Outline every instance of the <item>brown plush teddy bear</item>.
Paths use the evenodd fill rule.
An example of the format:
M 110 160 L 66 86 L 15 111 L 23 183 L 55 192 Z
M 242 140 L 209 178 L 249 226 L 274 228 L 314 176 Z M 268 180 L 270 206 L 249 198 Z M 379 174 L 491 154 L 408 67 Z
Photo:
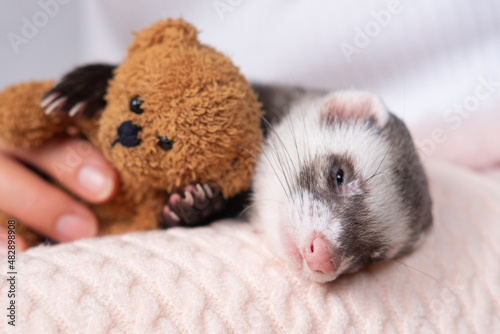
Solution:
M 195 28 L 181 19 L 175 20 L 167 19 L 137 33 L 122 64 L 118 66 L 92 65 L 77 69 L 68 75 L 55 88 L 53 81 L 31 82 L 11 86 L 0 93 L 0 123 L 2 127 L 0 141 L 14 147 L 34 147 L 58 134 L 77 129 L 113 164 L 119 173 L 121 182 L 118 194 L 109 203 L 90 205 L 100 221 L 100 235 L 152 229 L 162 226 L 162 209 L 172 194 L 186 190 L 208 197 L 215 197 L 214 191 L 218 191 L 221 198 L 227 199 L 248 189 L 262 136 L 260 128 L 260 106 L 249 84 L 227 57 L 198 41 Z M 39 235 L 22 226 L 19 231 L 31 246 L 41 240 Z M 6 227 L 7 218 L 2 219 L 1 224 Z M 70 84 L 81 80 L 82 85 Z M 172 212 L 171 217 L 179 218 Z

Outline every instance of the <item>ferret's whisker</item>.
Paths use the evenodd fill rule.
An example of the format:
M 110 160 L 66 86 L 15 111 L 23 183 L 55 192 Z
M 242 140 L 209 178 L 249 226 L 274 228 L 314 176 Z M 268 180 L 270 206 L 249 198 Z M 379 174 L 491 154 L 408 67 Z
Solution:
M 278 150 L 274 145 L 270 145 L 271 147 L 274 151 L 276 160 L 279 165 L 289 192 L 289 198 L 292 199 L 292 192 L 288 176 L 283 165 L 283 162 L 282 157 Z
M 367 182 L 378 173 L 379 170 L 386 158 L 390 150 L 391 150 L 394 143 L 394 139 L 393 139 L 390 146 L 389 147 L 385 153 L 384 156 L 378 166 L 377 169 L 374 174 L 364 181 Z
M 283 154 L 285 155 L 289 175 L 287 176 L 292 179 L 290 162 L 292 164 L 293 168 L 295 171 L 297 170 L 292 158 L 291 157 L 289 152 L 281 138 L 274 128 L 275 127 L 272 127 L 267 119 L 263 118 L 267 123 L 269 125 L 269 129 L 271 129 L 278 140 L 283 150 Z M 290 189 L 290 185 L 289 183 L 289 187 Z M 291 180 L 290 179 L 290 184 L 291 182 Z
M 299 169 L 300 169 L 301 160 L 300 157 L 300 153 L 298 149 L 297 141 L 296 140 L 296 136 L 292 120 L 289 117 L 288 120 L 288 127 L 291 135 L 293 139 L 295 150 L 296 152 Z M 296 167 L 295 170 L 296 178 L 298 175 L 298 171 Z
M 271 161 L 265 151 L 266 150 L 262 150 L 262 154 L 266 159 L 271 167 L 283 190 L 286 197 L 289 198 L 290 198 L 281 179 L 276 170 L 273 163 Z M 273 146 L 268 143 L 271 148 Z
M 304 146 L 302 147 L 304 154 L 304 160 L 311 160 L 311 157 L 310 148 L 308 144 L 309 142 L 309 137 L 307 129 L 305 117 L 304 113 L 304 109 L 300 105 L 299 107 L 300 113 L 302 120 L 302 124 L 305 137 L 305 141 L 303 141 L 302 145 Z M 303 189 L 300 193 L 300 198 L 302 202 L 301 204 L 303 205 L 305 193 Z M 301 216 L 300 212 L 298 216 Z
M 246 212 L 252 208 L 256 207 L 259 204 L 255 203 L 258 202 L 254 199 L 253 201 L 255 204 L 250 205 L 243 209 L 238 215 L 238 217 L 242 217 L 244 214 Z
M 452 295 L 453 294 L 457 299 L 458 297 L 450 287 L 449 287 L 443 282 L 430 275 L 419 269 L 405 263 L 401 261 L 395 259 L 391 259 L 391 261 L 398 263 L 416 271 L 430 278 L 436 282 L 440 285 L 451 291 Z
M 300 178 L 301 168 L 302 162 L 299 149 L 298 148 L 297 140 L 296 135 L 295 129 L 293 125 L 293 123 L 291 119 L 289 119 L 289 127 L 291 130 L 291 134 L 294 141 L 294 145 L 297 156 L 298 166 L 298 170 L 296 170 L 296 173 L 295 178 L 298 183 L 299 176 Z M 298 187 L 300 195 L 300 197 L 303 197 L 303 189 L 300 187 Z
M 282 201 L 275 198 L 262 198 L 258 199 L 255 199 L 254 203 L 255 202 L 267 202 L 271 201 L 272 202 L 276 202 L 281 204 L 283 203 Z
M 383 175 L 384 173 L 385 172 L 392 169 L 391 167 L 388 167 L 384 169 L 376 174 L 373 175 L 364 182 L 367 182 L 371 180 L 375 177 L 379 175 Z

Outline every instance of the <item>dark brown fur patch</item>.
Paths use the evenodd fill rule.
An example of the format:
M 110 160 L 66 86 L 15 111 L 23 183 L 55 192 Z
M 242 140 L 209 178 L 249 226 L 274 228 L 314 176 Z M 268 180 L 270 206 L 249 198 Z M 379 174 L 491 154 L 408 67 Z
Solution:
M 66 74 L 61 80 L 44 95 L 45 98 L 53 94 L 57 94 L 67 99 L 59 109 L 67 112 L 80 101 L 85 103 L 84 109 L 76 115 L 83 117 L 91 118 L 106 107 L 106 102 L 104 98 L 108 87 L 108 82 L 113 76 L 113 72 L 116 66 L 105 64 L 93 64 L 79 67 Z

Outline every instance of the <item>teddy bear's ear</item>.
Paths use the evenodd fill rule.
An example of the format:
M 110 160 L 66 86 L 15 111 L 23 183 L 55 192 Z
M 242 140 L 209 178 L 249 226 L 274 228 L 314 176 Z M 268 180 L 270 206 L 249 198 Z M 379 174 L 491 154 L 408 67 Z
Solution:
M 150 47 L 154 45 L 161 44 L 171 45 L 172 46 L 184 44 L 197 43 L 197 30 L 190 24 L 181 19 L 167 19 L 165 20 L 161 20 L 152 25 L 151 27 L 143 29 L 136 33 L 133 41 L 129 48 L 130 53 Z

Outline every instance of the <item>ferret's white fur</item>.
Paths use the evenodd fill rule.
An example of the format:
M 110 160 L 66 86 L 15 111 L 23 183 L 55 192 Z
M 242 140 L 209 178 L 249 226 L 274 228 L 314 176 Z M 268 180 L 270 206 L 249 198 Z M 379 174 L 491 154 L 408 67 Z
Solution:
M 315 199 L 308 192 L 299 193 L 296 186 L 300 165 L 307 161 L 334 153 L 350 155 L 354 162 L 355 170 L 365 180 L 394 163 L 389 155 L 383 160 L 391 144 L 377 135 L 377 129 L 364 122 L 357 122 L 350 126 L 333 126 L 321 123 L 321 113 L 326 102 L 333 98 L 344 103 L 344 107 L 354 111 L 360 102 L 370 104 L 370 109 L 379 126 L 383 128 L 389 117 L 388 111 L 382 101 L 375 95 L 362 91 L 340 91 L 321 98 L 303 100 L 291 107 L 290 112 L 269 134 L 257 164 L 253 185 L 255 206 L 251 218 L 257 229 L 263 233 L 281 256 L 289 258 L 291 262 L 296 262 L 284 246 L 285 238 L 291 238 L 296 247 L 301 251 L 308 246 L 310 235 L 317 233 L 323 234 L 334 246 L 340 246 L 339 238 L 343 230 L 342 224 L 336 217 L 336 212 Z M 388 244 L 393 245 L 387 256 L 395 255 L 409 238 L 409 229 L 400 214 L 401 210 L 397 204 L 402 202 L 398 197 L 394 182 L 390 182 L 382 175 L 373 178 L 367 183 L 371 194 L 367 199 L 371 212 L 380 218 L 381 223 L 377 226 L 367 226 L 366 233 L 373 231 L 382 232 Z M 321 282 L 331 281 L 350 265 L 352 258 L 340 259 L 335 272 L 327 275 L 311 271 L 305 262 L 292 264 L 299 266 L 306 277 Z M 326 185 L 326 178 L 322 184 Z

